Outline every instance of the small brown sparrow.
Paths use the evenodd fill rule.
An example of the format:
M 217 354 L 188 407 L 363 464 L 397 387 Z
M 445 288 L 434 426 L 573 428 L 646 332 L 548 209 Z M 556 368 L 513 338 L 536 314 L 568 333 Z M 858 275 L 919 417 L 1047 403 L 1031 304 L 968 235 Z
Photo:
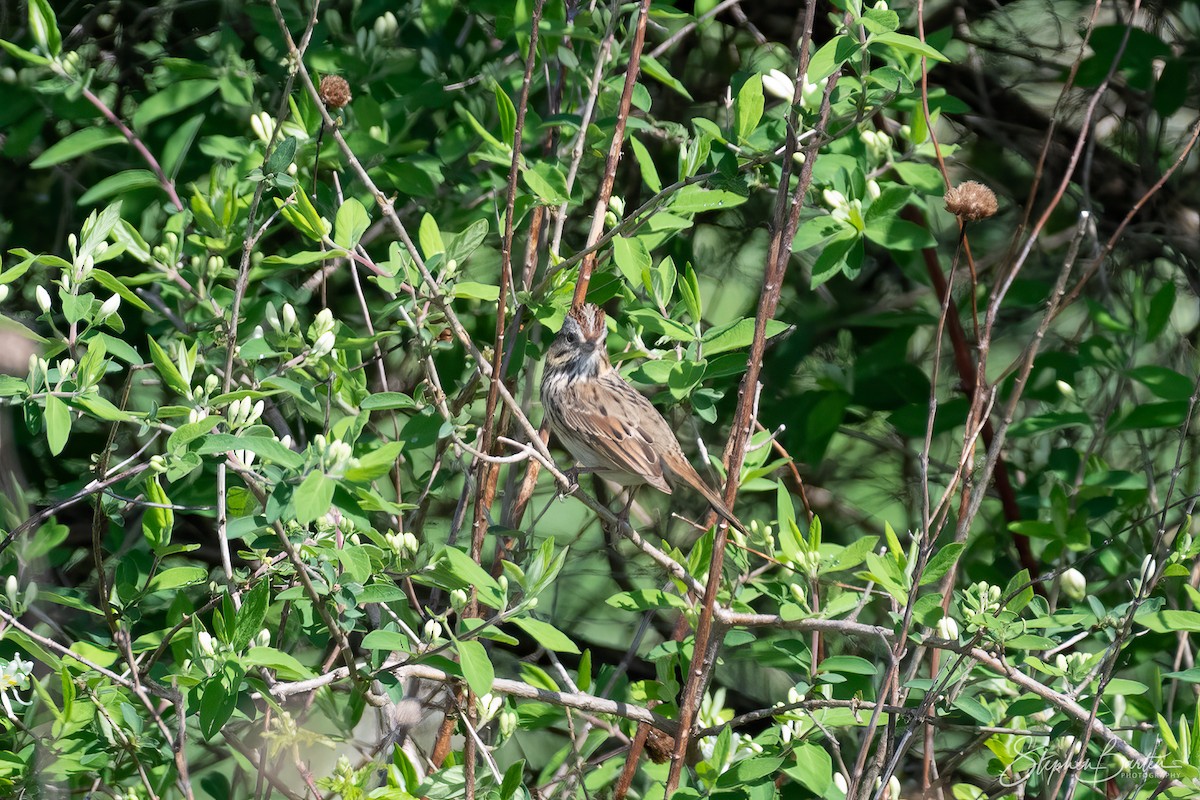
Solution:
M 740 530 L 746 530 L 718 494 L 700 476 L 687 459 L 671 427 L 650 401 L 628 384 L 611 365 L 606 349 L 605 313 L 596 305 L 586 304 L 572 309 L 548 352 L 541 384 L 541 400 L 550 428 L 581 466 L 571 472 L 593 472 L 620 485 L 634 488 L 646 483 L 669 495 L 681 482 L 698 492 L 721 517 Z M 631 489 L 630 498 L 622 514 L 627 513 L 635 489 Z

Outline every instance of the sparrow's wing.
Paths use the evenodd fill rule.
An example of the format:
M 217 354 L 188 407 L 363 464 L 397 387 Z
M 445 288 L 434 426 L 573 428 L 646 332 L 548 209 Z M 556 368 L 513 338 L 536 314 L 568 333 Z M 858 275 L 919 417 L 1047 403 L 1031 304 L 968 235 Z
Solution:
M 636 439 L 647 444 L 654 453 L 659 473 L 666 483 L 683 482 L 704 497 L 717 513 L 743 532 L 745 528 L 728 507 L 721 496 L 702 478 L 684 454 L 674 431 L 650 401 L 625 382 L 613 371 L 603 376 L 599 381 L 612 389 L 611 393 L 627 404 L 630 410 L 625 418 L 636 420 Z
M 614 371 L 592 381 L 578 381 L 571 388 L 574 397 L 560 409 L 566 433 L 615 470 L 637 476 L 655 488 L 669 494 L 672 490 L 665 477 L 662 453 L 669 448 L 678 448 L 678 444 L 665 421 L 651 403 L 617 376 Z

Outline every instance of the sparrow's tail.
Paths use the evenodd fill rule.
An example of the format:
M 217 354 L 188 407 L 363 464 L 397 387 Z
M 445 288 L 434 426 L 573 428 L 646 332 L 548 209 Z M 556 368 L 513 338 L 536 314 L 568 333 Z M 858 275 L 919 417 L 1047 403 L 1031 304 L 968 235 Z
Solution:
M 721 496 L 704 481 L 693 468 L 689 474 L 679 476 L 693 488 L 702 495 L 716 513 L 743 534 L 748 534 L 747 529 L 729 508 Z

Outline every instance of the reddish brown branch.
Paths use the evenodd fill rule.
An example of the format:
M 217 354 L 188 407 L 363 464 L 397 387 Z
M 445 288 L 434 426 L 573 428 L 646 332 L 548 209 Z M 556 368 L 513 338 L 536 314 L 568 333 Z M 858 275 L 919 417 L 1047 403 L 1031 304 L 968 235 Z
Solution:
M 606 161 L 588 240 L 589 246 L 599 239 L 603 226 L 605 215 L 612 192 L 617 168 L 623 146 L 624 134 L 631 106 L 633 94 L 640 68 L 640 61 L 645 39 L 645 32 L 650 4 L 650 0 L 642 0 L 639 9 L 633 42 L 631 47 L 624 85 L 612 140 Z M 590 252 L 581 263 L 573 297 L 573 306 L 584 304 L 591 275 L 596 263 L 597 257 L 595 252 Z
M 766 343 L 766 327 L 776 312 L 804 197 L 811 183 L 813 167 L 820 147 L 824 142 L 832 92 L 840 76 L 839 69 L 830 76 L 824 92 L 817 129 L 821 133 L 809 140 L 795 192 L 789 192 L 794 153 L 798 150 L 797 128 L 798 116 L 790 115 L 785 149 L 772 219 L 772 235 L 755 322 L 755 332 L 750 351 L 747 371 L 741 383 L 733 425 L 723 458 L 727 478 L 724 493 L 725 504 L 732 509 L 739 489 L 738 478 L 753 427 L 758 385 Z M 720 634 L 714 632 L 713 617 L 722 576 L 727 526 L 718 523 L 714 536 L 712 560 L 693 644 L 693 656 L 679 701 L 679 730 L 674 747 L 665 793 L 669 797 L 678 786 L 690 740 L 694 721 L 720 644 Z M 797 80 L 794 88 L 793 109 L 799 107 L 809 59 L 809 46 L 816 7 L 815 0 L 808 0 L 798 50 Z

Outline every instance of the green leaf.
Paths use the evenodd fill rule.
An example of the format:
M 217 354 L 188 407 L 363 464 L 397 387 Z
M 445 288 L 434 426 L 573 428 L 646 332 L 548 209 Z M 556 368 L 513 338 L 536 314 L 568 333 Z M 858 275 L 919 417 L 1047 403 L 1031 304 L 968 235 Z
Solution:
M 899 17 L 895 11 L 873 8 L 864 11 L 860 20 L 864 28 L 871 34 L 884 34 L 897 30 L 899 26 Z
M 672 89 L 689 100 L 693 99 L 683 84 L 671 75 L 667 69 L 654 58 L 648 55 L 643 55 L 641 59 L 642 72 Z
M 333 496 L 336 483 L 322 472 L 318 470 L 310 473 L 297 489 L 294 495 L 297 522 L 304 525 L 314 521 L 328 512 L 332 505 Z
M 860 49 L 860 45 L 856 38 L 843 34 L 830 40 L 816 51 L 811 58 L 807 72 L 809 82 L 816 83 L 830 76 L 837 67 L 856 56 Z
M 238 450 L 249 450 L 265 461 L 273 462 L 287 469 L 297 470 L 304 465 L 304 459 L 302 455 L 293 451 L 278 440 L 264 436 L 243 436 L 228 434 L 213 434 L 206 437 L 196 452 L 202 455 L 208 455 Z
M 642 589 L 619 593 L 608 598 L 607 604 L 619 609 L 629 611 L 644 611 L 663 608 L 685 609 L 689 607 L 686 601 L 679 596 L 655 589 Z
M 221 673 L 208 678 L 200 696 L 199 709 L 199 720 L 201 732 L 206 739 L 213 739 L 217 737 L 236 709 L 239 696 L 239 689 L 244 675 L 243 668 L 234 662 L 228 662 Z
M 283 177 L 294 160 L 298 145 L 296 138 L 292 136 L 287 136 L 280 140 L 270 152 L 263 165 L 262 169 L 265 174 Z
M 315 676 L 313 672 L 298 661 L 295 657 L 270 647 L 253 647 L 242 658 L 243 664 L 247 667 L 257 666 L 275 670 L 278 678 L 285 680 L 305 680 Z
M 147 588 L 148 593 L 161 591 L 176 590 L 183 587 L 201 584 L 208 581 L 208 572 L 204 567 L 186 566 L 167 569 L 156 574 L 150 581 Z
M 49 59 L 13 44 L 5 40 L 0 40 L 0 47 L 14 57 L 38 66 L 43 66 L 50 63 Z
M 1200 633 L 1200 612 L 1181 610 L 1155 610 L 1145 609 L 1135 615 L 1135 621 L 1141 625 L 1156 633 Z
M 28 9 L 29 26 L 32 36 L 39 46 L 52 57 L 57 57 L 61 51 L 61 35 L 58 29 L 55 14 L 47 0 L 29 0 Z
M 172 504 L 161 485 L 158 475 L 154 475 L 146 480 L 146 500 L 153 505 L 147 505 L 143 511 L 142 524 L 143 534 L 153 550 L 157 551 L 169 545 L 174 523 L 174 512 L 172 508 L 166 507 Z
M 941 548 L 929 561 L 924 572 L 918 584 L 922 586 L 935 582 L 945 575 L 955 563 L 965 548 L 965 543 L 953 542 Z
M 270 600 L 270 581 L 266 579 L 259 579 L 244 596 L 242 606 L 237 613 L 234 634 L 229 644 L 236 650 L 240 651 L 247 647 L 263 628 L 263 624 Z
M 417 407 L 415 400 L 411 397 L 402 393 L 389 391 L 375 393 L 367 396 L 360 404 L 361 410 L 369 410 L 404 409 Z
M 33 168 L 39 169 L 55 165 L 108 146 L 126 141 L 125 137 L 119 132 L 111 128 L 101 127 L 88 127 L 72 133 L 48 148 L 29 165 Z
M 1193 382 L 1181 374 L 1165 367 L 1150 365 L 1146 365 L 1129 370 L 1129 376 L 1141 383 L 1157 396 L 1165 400 L 1184 401 L 1189 399 L 1194 388 Z
M 147 125 L 159 119 L 196 104 L 205 99 L 218 88 L 218 81 L 214 79 L 196 79 L 180 81 L 171 84 L 161 91 L 148 98 L 133 115 L 132 120 L 133 127 L 137 130 L 144 131 Z
M 456 236 L 446 250 L 446 261 L 455 260 L 460 265 L 464 264 L 485 239 L 490 229 L 487 219 L 481 219 L 474 222 Z
M 335 218 L 333 238 L 335 243 L 346 250 L 354 250 L 370 223 L 370 218 L 363 204 L 355 198 L 351 197 L 345 200 L 339 208 Z
M 474 640 L 458 641 L 458 649 L 463 675 L 468 685 L 475 694 L 480 696 L 488 693 L 492 687 L 495 677 L 494 669 L 482 644 Z
M 181 425 L 168 437 L 166 448 L 167 452 L 172 453 L 184 447 L 189 443 L 210 432 L 215 426 L 223 421 L 223 417 L 212 415 L 198 421 Z
M 756 73 L 744 82 L 738 92 L 735 108 L 736 134 L 738 142 L 745 142 L 757 126 L 761 118 L 764 106 L 764 99 L 761 75 Z
M 821 662 L 818 672 L 865 675 L 875 675 L 880 672 L 881 666 L 858 656 L 839 655 L 830 657 Z
M 935 247 L 937 242 L 928 229 L 911 221 L 892 216 L 878 216 L 868 220 L 864 233 L 867 239 L 890 250 L 905 252 Z
M 140 169 L 129 169 L 102 179 L 96 183 L 78 199 L 77 205 L 83 206 L 90 205 L 102 199 L 160 185 L 158 178 L 150 170 Z
M 732 323 L 711 328 L 705 332 L 702 338 L 704 356 L 709 357 L 733 350 L 749 347 L 753 340 L 755 325 L 755 320 L 751 318 L 742 318 Z M 766 327 L 766 336 L 768 340 L 789 329 L 788 324 L 778 320 L 769 320 Z
M 503 593 L 499 585 L 493 577 L 464 552 L 454 547 L 445 547 L 438 556 L 438 560 L 445 559 L 447 565 L 454 577 L 488 595 L 487 601 L 490 605 L 503 597 Z
M 743 760 L 736 763 L 717 778 L 716 787 L 724 789 L 731 789 L 736 788 L 740 790 L 773 780 L 772 776 L 778 771 L 784 759 L 780 757 L 766 756 L 760 756 Z
M 670 208 L 672 212 L 682 214 L 702 213 L 715 210 L 732 208 L 746 202 L 747 198 L 729 191 L 717 189 L 705 189 L 698 185 L 693 184 L 685 187 L 674 195 Z
M 621 235 L 613 239 L 613 258 L 622 275 L 631 286 L 636 287 L 642 283 L 642 270 L 648 270 L 652 265 L 652 260 L 644 242 L 638 237 L 627 238 Z
M 395 651 L 407 651 L 411 649 L 411 643 L 408 637 L 399 631 L 385 630 L 372 630 L 362 639 L 361 646 L 370 650 Z
M 495 302 L 499 297 L 499 286 L 471 281 L 461 281 L 453 285 L 451 293 L 454 298 L 463 298 L 481 300 L 487 302 Z
M 437 222 L 430 214 L 426 213 L 422 219 L 418 231 L 418 242 L 426 260 L 439 253 L 446 252 Z
M 502 140 L 511 145 L 515 140 L 515 131 L 517 114 L 514 104 L 497 81 L 493 87 L 497 105 L 497 109 L 500 122 L 500 133 Z
M 908 161 L 897 161 L 892 165 L 901 179 L 908 185 L 925 194 L 942 195 L 945 190 L 944 182 L 938 169 L 932 165 Z
M 544 161 L 540 161 L 531 168 L 522 170 L 522 176 L 528 186 L 543 203 L 550 205 L 560 205 L 568 202 L 570 198 L 567 186 L 566 177 L 556 166 Z
M 344 477 L 346 481 L 353 483 L 367 483 L 387 475 L 399 456 L 404 446 L 402 442 L 389 442 L 372 452 L 357 459 L 357 464 L 347 469 Z
M 892 32 L 888 32 L 871 35 L 868 40 L 868 47 L 873 49 L 875 45 L 883 45 L 888 48 L 902 52 L 916 54 L 936 61 L 949 62 L 948 58 L 939 51 L 927 44 L 923 43 L 917 38 L 910 35 Z
M 810 742 L 797 742 L 793 748 L 796 762 L 795 766 L 785 768 L 783 772 L 804 786 L 819 797 L 825 797 L 833 780 L 833 771 L 831 755 L 820 745 Z
M 1188 405 L 1186 401 L 1148 402 L 1113 414 L 1107 427 L 1109 434 L 1126 431 L 1165 428 L 1178 428 L 1187 417 Z
M 62 452 L 69 437 L 72 421 L 69 407 L 59 398 L 53 395 L 47 395 L 45 399 L 45 413 L 46 435 L 51 455 L 57 456 Z
M 643 181 L 652 192 L 657 193 L 662 190 L 662 184 L 652 159 L 645 145 L 634 136 L 630 136 L 629 142 L 640 170 Z
M 512 622 L 526 632 L 541 646 L 553 651 L 577 654 L 581 652 L 569 637 L 549 623 L 530 617 L 519 617 L 512 619 Z
M 102 286 L 122 298 L 122 301 L 148 312 L 152 309 L 143 300 L 116 277 L 105 270 L 96 267 L 89 276 Z
M 153 337 L 147 337 L 152 360 L 159 375 L 166 385 L 180 395 L 186 397 L 190 396 L 190 388 L 173 361 Z
M 166 175 L 172 180 L 177 176 L 185 157 L 188 153 L 205 118 L 205 114 L 197 114 L 178 126 L 169 138 L 163 149 L 163 153 L 161 165 Z

